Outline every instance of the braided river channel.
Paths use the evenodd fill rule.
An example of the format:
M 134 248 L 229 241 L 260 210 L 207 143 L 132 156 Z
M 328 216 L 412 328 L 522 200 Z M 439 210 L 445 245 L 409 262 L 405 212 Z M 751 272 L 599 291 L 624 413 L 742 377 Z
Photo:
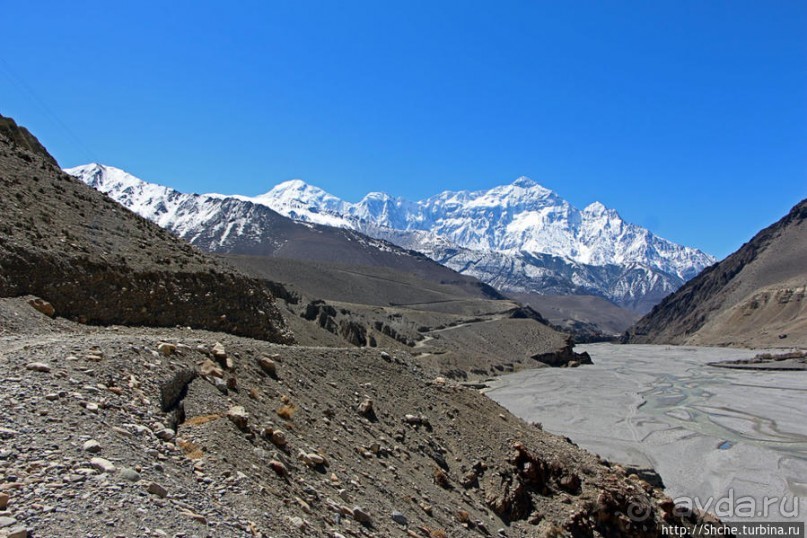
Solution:
M 807 521 L 807 371 L 747 371 L 713 367 L 710 362 L 754 357 L 759 351 L 719 348 L 640 345 L 591 344 L 575 347 L 576 351 L 588 351 L 595 365 L 576 368 L 547 368 L 517 372 L 492 381 L 485 394 L 525 420 L 540 423 L 546 431 L 570 437 L 576 443 L 612 462 L 653 468 L 661 475 L 668 495 L 687 506 L 707 509 L 727 521 Z

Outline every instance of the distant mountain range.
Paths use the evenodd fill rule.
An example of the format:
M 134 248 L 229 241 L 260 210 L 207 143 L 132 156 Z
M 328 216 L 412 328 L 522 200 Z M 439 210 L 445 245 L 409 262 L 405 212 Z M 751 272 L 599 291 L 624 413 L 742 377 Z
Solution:
M 622 306 L 643 313 L 716 260 L 695 248 L 681 246 L 659 237 L 642 227 L 623 221 L 617 212 L 596 202 L 580 211 L 556 194 L 526 177 L 489 190 L 446 192 L 416 203 L 382 193 L 370 193 L 357 203 L 349 203 L 300 180 L 285 181 L 261 196 L 183 194 L 163 186 L 148 183 L 113 167 L 91 164 L 65 170 L 89 185 L 105 193 L 127 207 L 193 243 L 213 251 L 232 252 L 239 244 L 271 241 L 271 228 L 250 218 L 248 207 L 263 206 L 298 221 L 353 230 L 424 254 L 461 273 L 470 275 L 505 292 L 557 295 L 596 295 Z

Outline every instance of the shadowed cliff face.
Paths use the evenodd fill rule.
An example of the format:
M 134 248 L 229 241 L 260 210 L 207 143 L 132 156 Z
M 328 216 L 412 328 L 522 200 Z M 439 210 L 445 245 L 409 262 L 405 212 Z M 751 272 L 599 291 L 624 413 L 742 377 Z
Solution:
M 805 297 L 807 284 L 807 199 L 795 206 L 785 217 L 762 231 L 723 261 L 707 269 L 676 292 L 665 299 L 625 334 L 623 341 L 634 343 L 687 343 L 733 345 L 766 345 L 807 346 L 807 311 Z
M 0 118 L 0 296 L 37 295 L 52 303 L 58 315 L 93 324 L 124 324 L 162 326 L 187 326 L 216 330 L 278 342 L 290 342 L 292 338 L 274 304 L 274 300 L 261 281 L 247 278 L 229 267 L 204 255 L 156 226 L 126 210 L 99 193 L 60 171 L 55 161 L 30 133 L 10 119 Z

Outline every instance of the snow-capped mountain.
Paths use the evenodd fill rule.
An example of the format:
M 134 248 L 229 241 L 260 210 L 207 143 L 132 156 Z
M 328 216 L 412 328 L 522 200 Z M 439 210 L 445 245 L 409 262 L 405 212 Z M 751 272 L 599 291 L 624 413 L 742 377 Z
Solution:
M 197 236 L 216 236 L 219 247 L 212 243 L 208 248 L 221 248 L 232 234 L 265 234 L 270 240 L 271 230 L 258 230 L 244 223 L 215 231 L 205 230 L 204 222 L 214 218 L 213 202 L 238 201 L 265 206 L 294 220 L 355 230 L 422 253 L 460 273 L 469 274 L 505 292 L 534 292 L 544 294 L 591 294 L 603 296 L 620 305 L 643 312 L 716 260 L 699 250 L 674 244 L 639 226 L 625 222 L 616 212 L 596 201 L 580 211 L 552 191 L 525 177 L 519 178 L 512 183 L 480 191 L 444 192 L 422 201 L 413 202 L 374 191 L 356 203 L 347 202 L 300 180 L 285 181 L 261 196 L 252 197 L 211 194 L 198 197 L 189 207 L 176 191 L 141 181 L 116 168 L 87 164 L 67 171 L 137 212 L 195 242 Z
M 522 177 L 509 184 L 482 191 L 444 192 L 423 201 L 412 202 L 382 193 L 370 193 L 357 203 L 349 203 L 298 180 L 281 183 L 265 194 L 252 199 L 296 220 L 348 227 L 420 252 L 462 273 L 471 275 L 505 292 L 536 292 L 544 294 L 593 294 L 603 296 L 622 306 L 644 312 L 716 260 L 704 252 L 668 241 L 639 226 L 624 221 L 616 211 L 596 201 L 580 211 L 558 195 L 528 178 Z

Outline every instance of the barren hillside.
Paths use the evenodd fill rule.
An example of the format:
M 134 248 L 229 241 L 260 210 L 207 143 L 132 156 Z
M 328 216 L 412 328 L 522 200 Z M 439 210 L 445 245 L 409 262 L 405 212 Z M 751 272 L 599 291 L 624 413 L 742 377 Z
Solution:
M 807 347 L 807 223 L 807 200 L 799 203 L 781 220 L 760 232 L 737 251 L 721 262 L 707 269 L 657 306 L 625 335 L 627 341 L 638 343 L 663 343 L 752 346 Z
M 52 303 L 58 315 L 88 323 L 160 326 L 188 325 L 193 327 L 219 330 L 276 341 L 290 341 L 290 336 L 270 294 L 261 282 L 245 277 L 230 267 L 205 255 L 152 223 L 124 209 L 108 198 L 61 171 L 54 160 L 28 131 L 20 128 L 10 118 L 0 118 L 0 296 L 35 294 Z

